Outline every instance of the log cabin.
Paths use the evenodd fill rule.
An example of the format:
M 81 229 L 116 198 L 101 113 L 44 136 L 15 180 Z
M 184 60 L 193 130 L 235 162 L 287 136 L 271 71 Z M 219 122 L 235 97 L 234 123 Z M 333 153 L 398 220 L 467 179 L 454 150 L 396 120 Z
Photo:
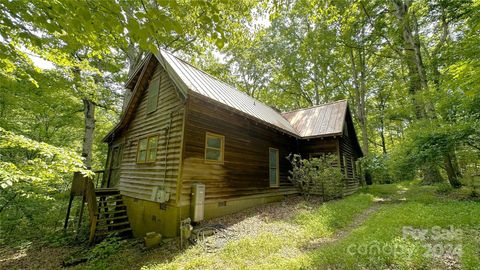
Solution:
M 305 157 L 312 157 L 326 153 L 337 154 L 341 170 L 345 176 L 344 194 L 353 193 L 359 187 L 359 175 L 356 161 L 362 155 L 347 102 L 343 100 L 309 108 L 282 113 L 272 108 L 161 49 L 158 53 L 148 55 L 125 85 L 128 98 L 119 122 L 104 139 L 109 148 L 102 184 L 103 188 L 118 189 L 126 206 L 129 223 L 135 236 L 143 236 L 148 232 L 158 232 L 167 237 L 178 236 L 181 220 L 190 217 L 194 221 L 225 215 L 256 205 L 276 201 L 299 192 L 288 179 L 290 164 L 286 157 L 291 153 L 298 153 Z M 198 199 L 192 190 L 200 184 L 204 186 L 202 216 L 196 217 L 195 209 Z

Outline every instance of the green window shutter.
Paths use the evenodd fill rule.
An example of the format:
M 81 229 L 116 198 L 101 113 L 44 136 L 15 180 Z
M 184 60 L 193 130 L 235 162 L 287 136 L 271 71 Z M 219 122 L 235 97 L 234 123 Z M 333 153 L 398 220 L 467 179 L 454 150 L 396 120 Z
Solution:
M 160 78 L 153 79 L 150 83 L 148 90 L 148 95 L 146 109 L 146 113 L 148 114 L 153 112 L 157 109 L 159 90 L 160 82 Z

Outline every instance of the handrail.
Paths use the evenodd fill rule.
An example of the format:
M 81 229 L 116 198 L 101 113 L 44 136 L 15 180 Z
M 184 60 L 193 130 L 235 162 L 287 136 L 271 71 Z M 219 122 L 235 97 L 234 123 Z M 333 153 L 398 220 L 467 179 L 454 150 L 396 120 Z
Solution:
M 95 174 L 95 188 L 99 188 L 99 180 L 100 182 L 100 186 L 102 183 L 103 178 L 105 171 L 106 170 L 97 170 L 93 171 Z
M 90 217 L 90 226 L 89 239 L 90 243 L 93 243 L 96 227 L 98 215 L 98 210 L 96 198 L 95 194 L 95 190 L 92 179 L 86 177 L 85 180 L 85 196 L 87 201 L 88 209 Z

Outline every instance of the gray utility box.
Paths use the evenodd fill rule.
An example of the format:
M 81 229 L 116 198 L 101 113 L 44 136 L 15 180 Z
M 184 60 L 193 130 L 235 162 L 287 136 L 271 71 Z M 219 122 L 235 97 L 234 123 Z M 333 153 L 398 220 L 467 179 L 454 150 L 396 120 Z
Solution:
M 204 212 L 205 190 L 205 185 L 201 183 L 195 183 L 192 185 L 191 202 L 191 218 L 193 222 L 203 221 L 204 217 Z

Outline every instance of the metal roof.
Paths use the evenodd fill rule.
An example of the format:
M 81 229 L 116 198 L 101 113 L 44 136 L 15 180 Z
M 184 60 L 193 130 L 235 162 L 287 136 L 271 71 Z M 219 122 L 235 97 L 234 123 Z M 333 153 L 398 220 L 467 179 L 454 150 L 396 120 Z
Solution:
M 161 49 L 159 54 L 157 54 L 157 58 L 166 69 L 169 74 L 180 89 L 183 95 L 187 96 L 189 90 L 214 100 L 243 113 L 280 129 L 292 135 L 299 135 L 296 131 L 282 115 L 267 105 L 261 102 L 208 74 L 194 67 L 188 63 L 176 57 L 170 53 Z
M 347 101 L 344 100 L 284 113 L 280 113 L 263 103 L 255 99 L 212 76 L 194 67 L 188 63 L 176 57 L 172 54 L 164 50 L 160 49 L 158 54 L 155 55 L 156 58 L 165 69 L 177 87 L 182 96 L 185 98 L 192 92 L 208 98 L 217 102 L 246 116 L 266 124 L 298 138 L 307 138 L 340 135 L 342 134 L 347 108 Z M 104 139 L 105 142 L 128 121 L 128 117 L 122 114 L 122 119 L 117 125 Z M 140 95 L 139 91 L 134 91 L 128 107 L 136 106 L 131 104 L 134 97 Z M 140 68 L 132 77 L 137 78 L 139 77 Z M 150 62 L 147 60 L 142 63 L 141 67 Z M 151 53 L 146 59 L 150 59 Z
M 301 137 L 318 137 L 332 135 L 338 135 L 342 134 L 344 124 L 347 110 L 347 100 L 342 100 L 309 108 L 297 110 L 291 112 L 287 112 L 282 114 L 289 122 Z

